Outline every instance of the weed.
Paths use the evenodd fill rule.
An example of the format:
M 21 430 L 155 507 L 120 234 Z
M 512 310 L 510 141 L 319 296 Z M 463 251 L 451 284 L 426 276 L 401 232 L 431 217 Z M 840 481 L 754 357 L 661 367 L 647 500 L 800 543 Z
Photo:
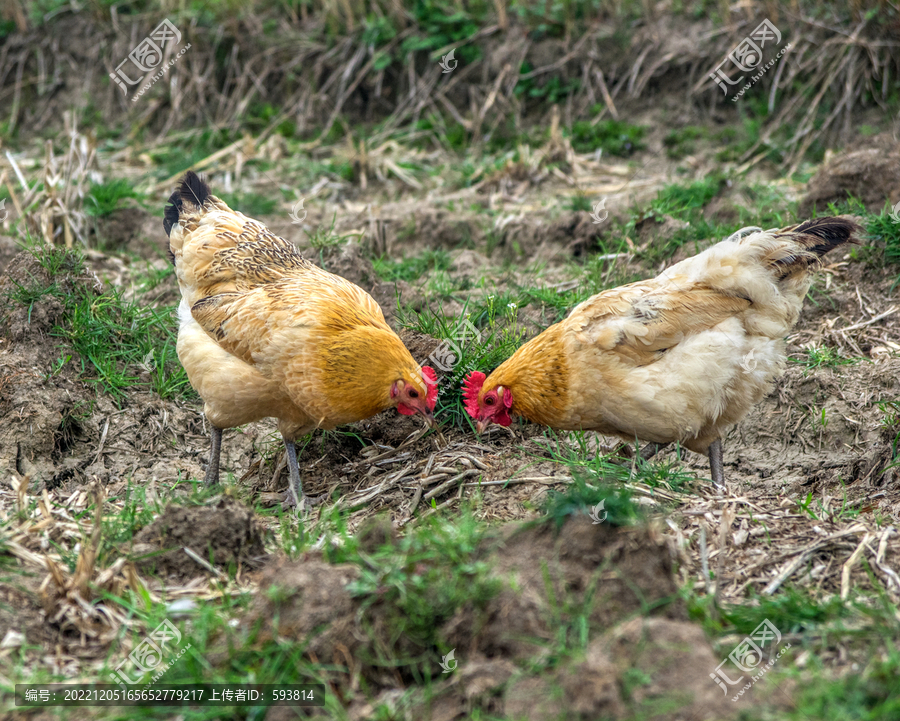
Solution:
M 139 306 L 136 302 L 123 299 L 121 290 L 113 289 L 99 296 L 83 295 L 69 299 L 64 321 L 53 330 L 54 334 L 67 340 L 78 354 L 82 373 L 119 399 L 124 398 L 126 391 L 139 384 L 138 372 L 142 369 L 148 372 L 150 388 L 164 398 L 191 394 L 189 382 L 175 352 L 177 326 L 170 310 Z
M 393 260 L 385 256 L 373 260 L 373 265 L 375 272 L 382 280 L 391 282 L 400 280 L 410 282 L 418 280 L 426 273 L 430 271 L 445 271 L 449 269 L 451 263 L 449 254 L 442 250 L 428 250 L 418 256 L 404 258 L 397 260 Z
M 334 232 L 336 221 L 336 212 L 329 227 L 319 226 L 311 233 L 307 233 L 310 244 L 312 248 L 320 251 L 320 257 L 325 249 L 335 247 L 343 244 L 352 238 L 358 237 L 359 233 L 351 232 L 342 235 Z
M 542 509 L 546 515 L 547 520 L 555 524 L 556 528 L 560 528 L 570 516 L 578 514 L 591 515 L 601 504 L 605 516 L 596 516 L 604 522 L 614 526 L 631 525 L 646 515 L 637 503 L 633 501 L 630 491 L 620 486 L 605 483 L 596 479 L 589 483 L 585 474 L 576 474 L 572 484 L 564 491 L 551 491 Z
M 411 642 L 424 650 L 436 648 L 439 641 L 437 630 L 459 608 L 469 602 L 481 607 L 501 590 L 500 580 L 491 576 L 489 564 L 479 559 L 476 552 L 486 529 L 469 513 L 464 513 L 459 519 L 451 521 L 434 517 L 427 519 L 396 542 L 367 553 L 346 543 L 332 549 L 329 555 L 332 562 L 352 562 L 360 567 L 360 576 L 350 585 L 350 591 L 361 601 L 363 625 L 367 623 L 367 609 L 377 605 L 381 610 L 390 609 L 388 622 L 391 626 L 391 637 Z
M 398 322 L 403 326 L 445 341 L 438 350 L 442 351 L 443 367 L 448 368 L 440 382 L 436 412 L 449 419 L 451 423 L 463 428 L 473 428 L 470 417 L 465 411 L 462 399 L 461 386 L 466 375 L 473 370 L 490 371 L 509 357 L 521 343 L 524 334 L 517 324 L 518 304 L 505 294 L 501 296 L 490 296 L 463 308 L 460 318 L 448 318 L 441 307 L 436 311 L 428 307 L 421 312 L 401 307 L 398 311 Z M 471 329 L 478 332 L 477 338 Z
M 866 232 L 873 239 L 882 240 L 884 244 L 884 257 L 886 262 L 894 264 L 900 263 L 900 222 L 894 219 L 896 215 L 891 207 L 887 204 L 879 215 L 869 215 L 866 221 Z M 900 275 L 896 281 L 900 283 Z
M 568 199 L 566 203 L 566 207 L 573 212 L 590 212 L 593 208 L 592 199 L 585 195 L 581 194 L 576 194 Z
M 707 134 L 704 128 L 696 126 L 685 126 L 685 127 L 668 132 L 664 138 L 663 143 L 666 148 L 666 152 L 669 157 L 676 160 L 695 153 L 697 146 L 696 141 L 706 137 Z
M 138 194 L 127 180 L 121 179 L 116 179 L 103 183 L 96 183 L 92 184 L 84 209 L 87 215 L 95 217 L 104 217 L 110 215 L 119 208 L 122 201 L 129 198 L 138 198 Z
M 680 468 L 678 462 L 649 462 L 637 457 L 633 462 L 604 453 L 597 442 L 583 431 L 575 431 L 559 434 L 550 428 L 545 433 L 546 442 L 542 443 L 548 456 L 557 463 L 568 467 L 574 476 L 600 479 L 604 481 L 626 483 L 643 483 L 651 488 L 663 487 L 675 491 L 685 491 L 696 480 L 694 476 Z
M 862 358 L 847 358 L 841 355 L 837 349 L 829 346 L 807 348 L 803 353 L 791 356 L 789 360 L 806 368 L 805 375 L 807 371 L 823 367 L 836 367 L 856 364 L 862 361 Z
M 254 217 L 273 214 L 276 210 L 277 204 L 277 199 L 271 195 L 266 195 L 249 192 L 244 193 L 220 193 L 216 196 L 222 200 L 232 209 L 240 212 L 247 216 Z
M 604 120 L 593 124 L 589 121 L 576 121 L 573 125 L 571 131 L 571 139 L 573 148 L 578 152 L 586 153 L 601 149 L 605 152 L 618 156 L 627 156 L 644 148 L 643 138 L 646 131 L 646 127 L 631 125 L 622 121 L 610 120 Z

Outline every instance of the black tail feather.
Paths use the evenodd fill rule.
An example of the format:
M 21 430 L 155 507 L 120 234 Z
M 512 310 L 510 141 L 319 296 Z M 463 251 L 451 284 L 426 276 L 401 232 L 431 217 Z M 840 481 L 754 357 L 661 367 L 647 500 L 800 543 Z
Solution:
M 820 263 L 823 256 L 833 249 L 846 243 L 859 244 L 857 236 L 862 230 L 861 226 L 853 220 L 843 217 L 824 217 L 806 221 L 798 225 L 782 229 L 776 235 L 790 235 L 792 240 L 800 246 L 800 252 L 784 255 L 773 262 L 773 266 L 780 266 L 778 277 L 783 278 L 801 269 Z
M 165 232 L 169 236 L 173 225 L 177 223 L 185 200 L 194 205 L 201 206 L 211 194 L 209 186 L 193 171 L 188 171 L 182 179 L 180 186 L 170 197 L 165 208 L 163 224 Z M 173 252 L 169 248 L 166 253 L 173 265 L 175 261 Z
M 778 234 L 787 233 L 802 237 L 795 237 L 796 241 L 801 243 L 807 251 L 811 252 L 820 257 L 835 248 L 846 243 L 857 244 L 861 241 L 855 236 L 863 230 L 860 225 L 851 219 L 843 217 L 824 217 L 806 221 L 796 226 L 783 230 Z

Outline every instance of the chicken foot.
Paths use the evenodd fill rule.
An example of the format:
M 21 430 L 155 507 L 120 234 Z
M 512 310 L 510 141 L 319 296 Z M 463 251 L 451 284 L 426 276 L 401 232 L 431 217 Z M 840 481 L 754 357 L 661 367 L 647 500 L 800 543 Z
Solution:
M 721 438 L 717 438 L 709 447 L 708 452 L 712 480 L 715 486 L 719 489 L 723 489 L 725 484 L 724 473 L 723 451 Z
M 716 487 L 720 489 L 724 488 L 724 468 L 723 451 L 721 438 L 718 438 L 709 446 L 708 451 L 712 481 Z M 669 446 L 672 443 L 657 443 L 649 442 L 640 450 L 640 457 L 645 461 L 649 460 Z
M 649 442 L 640 450 L 640 457 L 645 461 L 649 460 L 659 453 L 666 449 L 672 442 L 660 443 Z
M 208 466 L 205 476 L 205 486 L 211 486 L 218 484 L 219 480 L 219 467 L 222 436 L 222 429 L 211 425 L 211 446 Z
M 295 443 L 283 436 L 289 472 L 289 484 L 288 495 L 284 503 L 289 507 L 293 507 L 298 511 L 308 508 L 314 507 L 322 502 L 328 497 L 327 493 L 314 497 L 306 496 L 303 491 Z
M 296 448 L 294 442 L 283 437 L 286 451 L 288 470 L 289 468 L 289 488 L 290 498 L 294 507 L 298 509 L 302 508 L 305 500 L 305 496 L 302 489 L 302 482 L 300 476 Z

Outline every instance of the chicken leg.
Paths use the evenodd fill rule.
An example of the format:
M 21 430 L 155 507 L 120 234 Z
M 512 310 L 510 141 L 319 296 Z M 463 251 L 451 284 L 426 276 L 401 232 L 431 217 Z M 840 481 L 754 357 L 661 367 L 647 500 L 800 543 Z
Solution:
M 218 484 L 219 480 L 219 466 L 222 436 L 222 429 L 216 427 L 211 425 L 211 445 L 209 461 L 205 477 L 205 485 L 208 487 Z
M 648 461 L 669 446 L 672 442 L 660 443 L 649 442 L 640 450 L 640 456 L 644 461 Z
M 289 473 L 289 488 L 290 498 L 294 507 L 299 510 L 306 504 L 306 498 L 302 488 L 302 482 L 300 476 L 296 448 L 294 442 L 283 436 Z
M 721 438 L 717 438 L 709 447 L 708 452 L 712 480 L 715 486 L 719 489 L 724 489 L 724 472 L 723 451 Z

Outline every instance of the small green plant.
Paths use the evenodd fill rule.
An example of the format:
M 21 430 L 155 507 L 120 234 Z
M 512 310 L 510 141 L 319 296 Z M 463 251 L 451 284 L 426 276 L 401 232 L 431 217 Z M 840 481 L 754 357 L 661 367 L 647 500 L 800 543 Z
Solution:
M 812 492 L 808 492 L 806 498 L 797 502 L 799 513 L 805 513 L 815 520 L 819 520 L 811 506 L 813 497 L 812 496 Z
M 900 401 L 892 400 L 887 401 L 882 401 L 878 403 L 878 407 L 882 415 L 881 426 L 887 429 L 900 429 Z
M 489 372 L 509 357 L 521 344 L 524 334 L 517 321 L 519 305 L 508 294 L 500 296 L 492 295 L 464 307 L 460 316 L 456 318 L 446 316 L 441 307 L 436 311 L 430 308 L 420 311 L 399 307 L 397 320 L 403 326 L 445 341 L 435 352 L 440 355 L 437 365 L 447 368 L 440 381 L 436 412 L 442 418 L 459 427 L 473 429 L 470 418 L 464 409 L 461 387 L 466 375 L 473 370 Z
M 217 197 L 224 201 L 230 208 L 250 217 L 257 217 L 265 215 L 270 215 L 275 212 L 278 205 L 279 198 L 270 195 L 266 195 L 250 192 L 243 193 L 217 193 Z
M 696 126 L 686 126 L 679 129 L 669 131 L 664 138 L 663 142 L 668 156 L 673 159 L 680 159 L 688 155 L 695 153 L 697 145 L 696 141 L 706 137 L 707 134 L 704 128 Z
M 359 599 L 361 608 L 359 617 L 363 627 L 372 622 L 368 610 L 377 607 L 379 616 L 386 614 L 392 639 L 404 639 L 404 646 L 410 642 L 423 650 L 435 649 L 439 643 L 438 629 L 458 608 L 470 603 L 480 607 L 500 592 L 502 585 L 500 579 L 492 577 L 488 563 L 478 558 L 477 550 L 484 537 L 485 526 L 468 513 L 455 520 L 439 519 L 435 515 L 418 524 L 399 540 L 365 551 L 353 545 L 332 548 L 329 554 L 329 561 L 358 564 L 360 571 L 359 577 L 349 585 L 350 592 Z
M 562 101 L 580 88 L 581 82 L 579 78 L 564 78 L 554 74 L 544 78 L 528 77 L 521 77 L 514 89 L 515 95 L 530 100 L 538 100 L 550 105 L 555 105 Z M 529 61 L 523 61 L 520 70 L 520 76 L 526 76 L 535 69 Z
M 847 358 L 841 355 L 837 349 L 829 346 L 807 348 L 804 352 L 797 357 L 792 355 L 791 360 L 809 370 L 816 369 L 822 367 L 835 367 L 858 364 L 863 359 L 857 358 Z
M 176 355 L 175 348 L 177 326 L 170 309 L 158 309 L 140 306 L 136 302 L 124 299 L 120 290 L 113 289 L 97 296 L 85 294 L 67 299 L 68 305 L 64 320 L 53 330 L 54 334 L 69 341 L 77 354 L 81 369 L 87 380 L 94 380 L 113 396 L 122 399 L 127 390 L 139 384 L 139 374 L 142 369 L 149 374 L 149 386 L 163 398 L 192 394 L 187 376 Z
M 585 195 L 579 193 L 570 197 L 566 203 L 566 207 L 570 210 L 576 212 L 583 212 L 581 211 L 590 212 L 593 208 L 592 199 Z
M 409 282 L 418 280 L 426 273 L 436 271 L 445 271 L 450 268 L 451 262 L 449 254 L 442 250 L 428 250 L 420 255 L 394 260 L 385 256 L 373 260 L 373 267 L 377 275 L 383 280 L 391 282 L 401 280 Z
M 654 213 L 662 215 L 667 214 L 682 220 L 692 220 L 696 211 L 702 210 L 709 202 L 719 194 L 723 186 L 723 180 L 719 177 L 712 175 L 684 186 L 676 184 L 668 185 L 658 192 L 656 199 L 651 204 L 651 208 Z
M 895 211 L 886 203 L 885 207 L 879 215 L 869 215 L 866 224 L 866 231 L 868 236 L 875 240 L 882 240 L 884 244 L 884 258 L 887 263 L 900 264 L 900 211 Z M 895 283 L 900 281 L 900 275 Z
M 84 206 L 85 214 L 95 217 L 104 217 L 110 215 L 119 208 L 124 199 L 140 197 L 128 181 L 123 179 L 116 179 L 103 183 L 96 183 L 92 184 Z
M 343 244 L 352 238 L 358 237 L 358 233 L 353 233 L 339 234 L 334 232 L 336 221 L 336 212 L 329 227 L 320 226 L 314 229 L 312 233 L 307 234 L 311 246 L 322 254 L 326 249 L 338 246 Z
M 573 148 L 578 152 L 587 153 L 601 149 L 606 153 L 618 156 L 628 156 L 645 147 L 643 139 L 647 129 L 643 126 L 631 125 L 622 121 L 612 120 L 603 120 L 594 124 L 589 121 L 576 121 L 573 125 L 571 131 L 571 140 Z
M 570 516 L 578 514 L 586 515 L 599 521 L 615 526 L 631 525 L 645 516 L 644 511 L 632 499 L 630 491 L 618 485 L 607 484 L 602 479 L 592 478 L 583 473 L 577 473 L 571 485 L 564 491 L 551 491 L 542 509 L 546 515 L 547 520 L 553 523 L 559 529 Z

